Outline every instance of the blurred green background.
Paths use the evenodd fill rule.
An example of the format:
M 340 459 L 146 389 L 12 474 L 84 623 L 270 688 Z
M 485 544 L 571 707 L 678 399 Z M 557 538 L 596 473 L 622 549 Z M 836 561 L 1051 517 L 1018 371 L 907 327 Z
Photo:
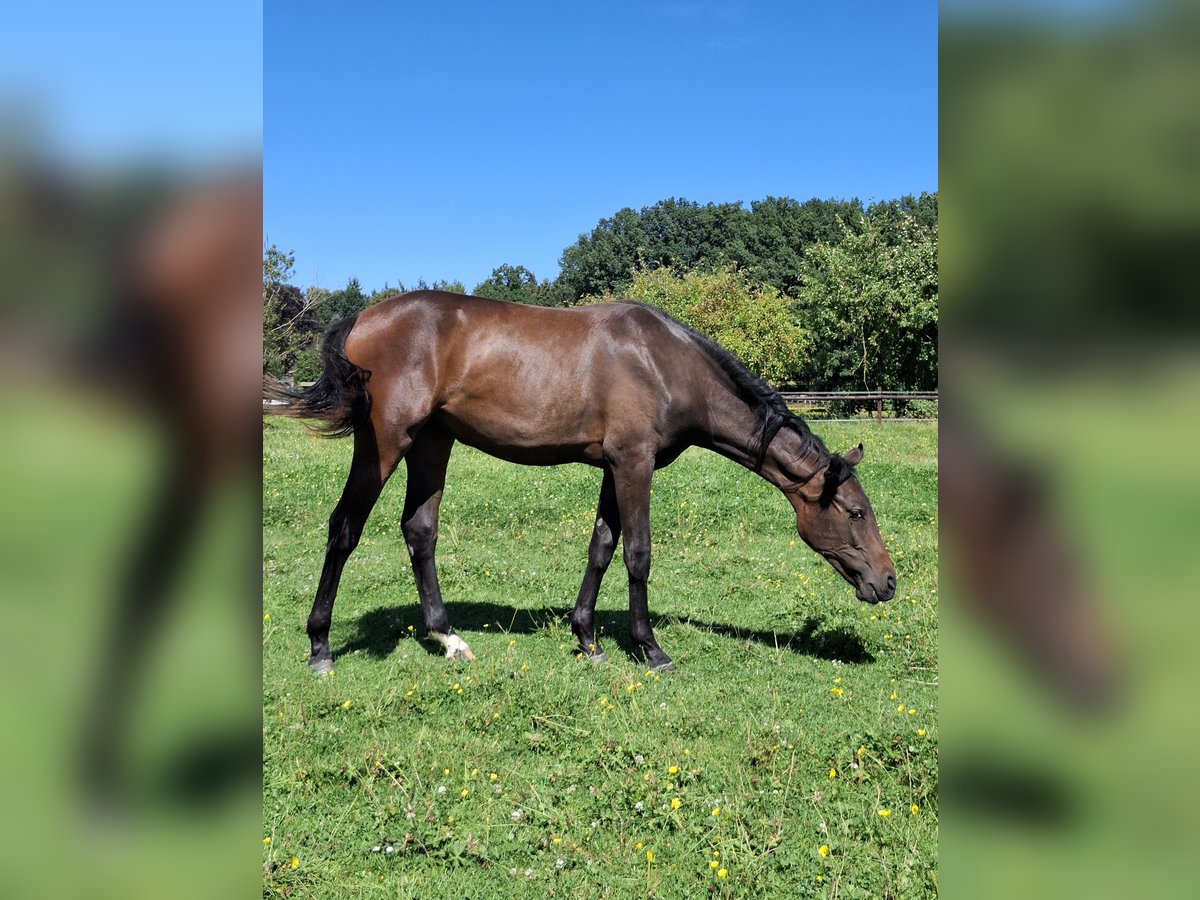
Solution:
M 1194 264 L 1200 230 L 1199 22 L 1193 11 L 1175 5 L 1083 4 L 1007 7 L 996 4 L 946 3 L 941 20 L 942 385 L 946 418 L 971 429 L 1044 486 L 1046 500 L 1079 552 L 1093 616 L 1113 634 L 1123 689 L 1105 714 L 1084 715 L 957 602 L 964 585 L 947 583 L 941 613 L 942 795 L 941 884 L 952 897 L 1180 896 L 1195 889 L 1199 773 L 1193 764 L 1196 597 L 1194 563 L 1200 483 L 1200 362 Z

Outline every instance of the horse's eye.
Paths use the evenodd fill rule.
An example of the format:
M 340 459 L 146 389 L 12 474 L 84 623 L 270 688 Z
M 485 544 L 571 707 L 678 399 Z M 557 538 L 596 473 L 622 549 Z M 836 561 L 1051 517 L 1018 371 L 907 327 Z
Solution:
M 859 520 L 863 518 L 864 514 L 861 509 L 849 509 L 849 515 L 851 519 Z

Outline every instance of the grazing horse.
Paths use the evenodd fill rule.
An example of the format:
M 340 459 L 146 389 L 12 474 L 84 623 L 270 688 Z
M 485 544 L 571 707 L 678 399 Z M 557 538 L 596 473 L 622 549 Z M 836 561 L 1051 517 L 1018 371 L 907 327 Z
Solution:
M 506 461 L 532 465 L 585 463 L 604 470 L 585 574 L 570 621 L 583 654 L 596 662 L 606 659 L 594 635 L 593 617 L 599 586 L 622 534 L 629 582 L 630 635 L 654 670 L 670 671 L 673 663 L 654 638 L 648 615 L 647 582 L 651 553 L 649 507 L 652 472 L 674 461 L 689 446 L 705 447 L 742 464 L 775 485 L 794 507 L 799 535 L 854 587 L 858 599 L 874 603 L 890 599 L 895 593 L 896 571 L 883 544 L 870 503 L 854 473 L 862 445 L 843 455 L 831 454 L 800 418 L 789 412 L 779 395 L 720 347 L 653 307 L 623 302 L 564 309 L 536 307 L 435 291 L 418 291 L 386 300 L 330 327 L 321 350 L 325 373 L 309 390 L 294 391 L 274 382 L 266 386 L 267 397 L 284 402 L 271 413 L 323 421 L 326 435 L 354 435 L 354 454 L 345 489 L 330 519 L 326 557 L 308 624 L 312 670 L 325 673 L 334 667 L 327 637 L 340 574 L 386 481 L 403 458 L 408 474 L 402 522 L 426 628 L 452 658 L 474 658 L 468 646 L 452 629 L 439 590 L 434 560 L 439 506 L 452 447 L 456 439 Z

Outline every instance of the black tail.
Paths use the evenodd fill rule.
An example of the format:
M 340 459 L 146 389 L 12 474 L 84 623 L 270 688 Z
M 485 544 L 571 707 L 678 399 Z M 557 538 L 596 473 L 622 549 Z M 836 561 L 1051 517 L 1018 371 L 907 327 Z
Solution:
M 314 419 L 323 424 L 314 429 L 328 437 L 341 437 L 349 435 L 368 422 L 372 400 L 366 386 L 371 373 L 354 365 L 345 357 L 344 346 L 346 337 L 356 322 L 357 315 L 334 322 L 325 333 L 321 349 L 323 372 L 316 383 L 304 390 L 295 390 L 272 376 L 264 377 L 264 400 L 281 401 L 283 405 L 264 407 L 266 413 L 296 418 Z

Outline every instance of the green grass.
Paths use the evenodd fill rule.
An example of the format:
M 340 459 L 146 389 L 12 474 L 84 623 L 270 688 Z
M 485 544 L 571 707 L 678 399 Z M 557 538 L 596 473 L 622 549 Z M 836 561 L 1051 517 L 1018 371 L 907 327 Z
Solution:
M 399 525 L 404 471 L 386 489 L 345 571 L 330 633 L 338 671 L 326 679 L 309 674 L 304 626 L 324 551 L 326 521 L 343 485 L 351 444 L 316 439 L 295 423 L 269 419 L 264 432 L 264 615 L 264 893 L 269 896 L 382 897 L 442 895 L 455 897 L 932 896 L 937 883 L 937 424 L 824 423 L 817 429 L 833 448 L 867 443 L 861 475 L 898 568 L 900 591 L 886 607 L 858 604 L 849 586 L 798 540 L 788 502 L 766 483 L 719 456 L 692 449 L 655 477 L 652 502 L 651 616 L 659 641 L 676 662 L 677 674 L 654 677 L 628 652 L 624 569 L 617 554 L 601 593 L 596 617 L 611 663 L 597 668 L 577 661 L 567 616 L 582 576 L 600 475 L 585 466 L 525 469 L 456 446 L 442 509 L 438 564 L 450 619 L 478 656 L 473 663 L 451 663 L 422 642 L 419 609 Z

